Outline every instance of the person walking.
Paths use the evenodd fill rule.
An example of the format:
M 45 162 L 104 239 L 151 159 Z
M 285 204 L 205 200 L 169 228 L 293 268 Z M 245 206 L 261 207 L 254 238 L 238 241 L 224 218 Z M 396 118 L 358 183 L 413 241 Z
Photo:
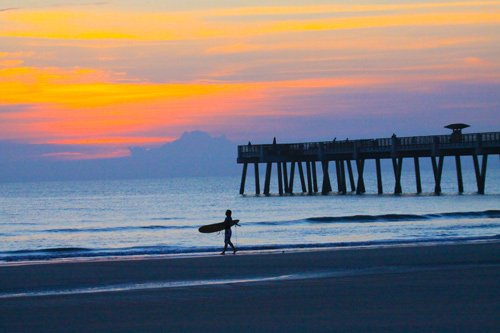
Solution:
M 223 251 L 222 250 L 221 255 L 225 255 L 228 245 L 230 245 L 233 250 L 233 254 L 234 254 L 238 251 L 237 250 L 231 241 L 231 237 L 232 233 L 231 228 L 234 224 L 231 215 L 232 215 L 232 211 L 231 210 L 227 210 L 225 214 L 226 215 L 225 222 L 224 220 L 225 226 L 224 243 L 225 243 Z

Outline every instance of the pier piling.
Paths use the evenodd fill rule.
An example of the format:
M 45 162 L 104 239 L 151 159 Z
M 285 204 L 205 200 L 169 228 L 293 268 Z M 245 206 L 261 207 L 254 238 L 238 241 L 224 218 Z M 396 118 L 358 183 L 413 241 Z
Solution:
M 347 160 L 347 167 L 349 176 L 351 191 L 352 192 L 356 191 L 356 189 L 353 172 L 351 162 L 351 160 Z
M 264 193 L 265 195 L 269 195 L 270 193 L 270 181 L 272 169 L 272 163 L 268 162 L 266 167 L 265 184 L 264 189 Z
M 461 159 L 459 155 L 456 155 L 455 157 L 456 169 L 457 178 L 458 190 L 459 193 L 463 193 L 464 192 L 463 183 L 462 173 L 461 164 Z
M 312 161 L 311 163 L 312 169 L 313 187 L 314 194 L 315 193 L 319 192 L 318 191 L 317 171 L 316 170 L 316 162 Z
M 306 193 L 307 192 L 306 187 L 304 175 L 303 167 L 301 162 L 297 162 L 298 166 L 300 179 L 301 181 L 301 185 L 302 193 Z
M 394 194 L 400 194 L 402 193 L 401 180 L 401 175 L 403 158 L 392 158 L 393 168 L 395 179 L 395 185 Z
M 331 184 L 329 174 L 329 165 L 328 161 L 322 161 L 323 180 L 322 189 L 322 193 L 323 195 L 327 194 L 332 191 Z
M 283 180 L 285 193 L 290 193 L 289 189 L 288 176 L 287 167 L 287 163 L 285 162 L 283 162 Z
M 416 182 L 416 189 L 418 194 L 422 193 L 421 179 L 420 172 L 420 168 L 419 159 L 418 157 L 414 157 L 415 176 Z
M 365 193 L 365 188 L 363 175 L 364 169 L 364 160 L 362 159 L 356 161 L 358 173 L 358 178 L 356 194 L 360 194 Z
M 283 195 L 283 185 L 282 168 L 282 164 L 278 162 L 277 165 L 278 179 L 278 183 L 279 195 Z
M 487 155 L 483 155 L 482 159 L 481 168 L 480 170 L 479 167 L 479 163 L 477 154 L 473 154 L 473 159 L 476 178 L 478 191 L 479 194 L 484 194 L 485 186 L 485 180 L 487 164 Z
M 443 166 L 444 158 L 444 156 L 439 156 L 439 160 L 437 165 L 436 161 L 436 157 L 435 156 L 431 156 L 432 165 L 435 182 L 435 189 L 434 193 L 437 194 L 441 194 L 441 178 Z
M 383 194 L 383 185 L 382 180 L 381 167 L 380 160 L 378 157 L 376 160 L 375 158 L 376 166 L 377 182 L 377 186 L 378 194 Z
M 291 162 L 290 172 L 289 189 L 289 193 L 293 194 L 294 179 L 295 171 L 295 163 L 297 162 Z
M 258 163 L 254 163 L 255 182 L 255 190 L 257 195 L 260 194 L 260 184 L 259 165 Z
M 346 194 L 347 192 L 346 180 L 345 169 L 345 165 L 344 160 L 341 160 L 340 162 L 340 166 L 341 184 L 341 192 L 342 194 Z
M 337 186 L 337 192 L 340 193 L 341 193 L 342 189 L 342 182 L 340 176 L 340 161 L 336 160 L 335 163 L 336 176 Z
M 486 173 L 487 165 L 488 155 L 483 155 L 481 173 L 481 190 L 480 194 L 484 194 L 485 188 Z
M 307 183 L 308 193 L 311 194 L 313 193 L 312 181 L 311 166 L 311 162 L 309 161 L 306 162 L 307 179 Z
M 240 186 L 240 193 L 241 195 L 244 194 L 245 185 L 247 169 L 248 165 L 248 163 L 244 163 L 242 175 Z

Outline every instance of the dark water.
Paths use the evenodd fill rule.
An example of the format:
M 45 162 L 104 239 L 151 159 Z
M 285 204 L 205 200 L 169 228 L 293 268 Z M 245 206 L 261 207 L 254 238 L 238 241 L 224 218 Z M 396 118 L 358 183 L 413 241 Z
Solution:
M 442 188 L 444 195 L 433 196 L 433 175 L 424 169 L 422 175 L 424 191 L 423 195 L 407 194 L 396 196 L 390 194 L 376 195 L 376 179 L 369 174 L 365 180 L 368 192 L 364 195 L 318 195 L 270 196 L 238 195 L 239 177 L 201 178 L 184 178 L 149 180 L 20 183 L 0 184 L 0 261 L 10 261 L 81 257 L 190 253 L 219 251 L 223 242 L 223 234 L 202 234 L 197 231 L 198 226 L 223 221 L 225 209 L 233 209 L 233 217 L 241 220 L 241 227 L 234 227 L 233 240 L 242 250 L 325 247 L 454 241 L 497 240 L 500 234 L 500 173 L 497 167 L 488 171 L 486 195 L 476 195 L 473 171 L 464 171 L 466 194 L 456 195 L 456 178 L 453 170 L 444 171 Z M 414 180 L 411 175 L 403 178 L 403 191 L 414 191 Z M 385 190 L 393 187 L 392 174 L 383 174 Z M 253 188 L 252 179 L 248 180 L 247 191 Z

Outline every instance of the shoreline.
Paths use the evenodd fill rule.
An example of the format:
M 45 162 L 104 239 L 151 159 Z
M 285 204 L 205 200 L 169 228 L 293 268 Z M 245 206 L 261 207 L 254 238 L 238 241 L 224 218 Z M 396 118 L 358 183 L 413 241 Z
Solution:
M 494 331 L 500 327 L 500 242 L 483 243 L 327 250 L 297 252 L 196 257 L 108 261 L 102 262 L 74 262 L 0 267 L 0 294 L 13 296 L 2 298 L 0 302 L 0 329 L 11 332 L 117 331 L 155 331 L 212 332 L 228 329 L 244 332 L 267 331 L 398 331 Z
M 361 242 L 339 243 L 309 244 L 274 246 L 250 247 L 238 247 L 238 255 L 251 255 L 285 253 L 347 250 L 366 249 L 431 246 L 493 243 L 500 242 L 500 235 L 460 238 L 441 240 L 432 239 L 399 241 Z M 167 253 L 146 253 L 115 255 L 100 255 L 96 253 L 96 255 L 59 257 L 37 259 L 19 260 L 0 260 L 0 267 L 53 264 L 68 263 L 103 262 L 145 260 L 178 259 L 187 258 L 199 258 L 210 257 L 219 254 L 220 248 L 197 252 L 198 251 Z

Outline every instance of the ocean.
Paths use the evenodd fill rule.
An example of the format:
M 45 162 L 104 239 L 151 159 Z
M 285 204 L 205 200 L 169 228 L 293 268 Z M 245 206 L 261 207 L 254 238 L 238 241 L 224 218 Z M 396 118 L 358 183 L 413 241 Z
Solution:
M 350 194 L 266 196 L 254 196 L 253 169 L 249 170 L 245 196 L 238 195 L 240 177 L 214 177 L 60 182 L 0 183 L 0 262 L 6 263 L 22 261 L 156 255 L 186 255 L 221 252 L 223 244 L 223 233 L 202 234 L 197 231 L 199 226 L 223 221 L 226 209 L 233 210 L 233 218 L 241 220 L 240 227 L 233 227 L 233 241 L 240 250 L 253 251 L 281 251 L 311 248 L 371 246 L 384 246 L 398 244 L 486 241 L 500 239 L 500 170 L 497 156 L 492 156 L 489 161 L 485 195 L 478 195 L 473 171 L 469 165 L 464 166 L 464 181 L 465 193 L 458 195 L 455 171 L 452 167 L 443 169 L 442 195 L 433 195 L 434 181 L 430 166 L 422 166 L 423 194 L 415 194 L 415 181 L 410 164 L 404 168 L 402 178 L 403 195 L 391 195 L 394 184 L 392 172 L 388 166 L 383 167 L 384 195 L 377 195 L 375 173 L 367 166 L 365 173 L 366 193 L 362 195 Z M 273 175 L 271 191 L 277 193 L 276 175 Z

